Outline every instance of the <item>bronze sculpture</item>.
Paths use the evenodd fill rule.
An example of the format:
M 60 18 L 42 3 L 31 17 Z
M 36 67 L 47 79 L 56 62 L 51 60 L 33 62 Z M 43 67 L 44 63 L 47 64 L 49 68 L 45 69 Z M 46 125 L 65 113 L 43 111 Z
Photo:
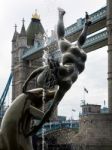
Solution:
M 84 67 L 86 59 L 86 54 L 81 48 L 81 47 L 84 43 L 86 39 L 87 34 L 87 30 L 91 23 L 91 22 L 87 13 L 86 14 L 86 20 L 84 28 L 81 34 L 78 39 L 77 46 L 71 43 L 65 39 L 64 34 L 65 34 L 63 21 L 63 17 L 65 13 L 64 9 L 59 8 L 58 10 L 59 14 L 59 21 L 57 27 L 57 31 L 58 39 L 60 50 L 61 50 L 63 55 L 62 60 L 62 65 L 58 62 L 57 61 L 48 59 L 48 65 L 46 66 L 41 67 L 35 70 L 32 73 L 28 78 L 25 83 L 23 87 L 23 93 L 14 100 L 14 101 L 5 114 L 1 124 L 0 139 L 0 149 L 3 150 L 33 150 L 31 140 L 31 135 L 35 134 L 50 117 L 57 106 L 67 91 L 71 88 L 72 84 L 76 81 L 78 76 L 84 69 Z M 46 90 L 45 95 L 46 93 L 46 103 L 51 100 L 52 100 L 52 104 L 50 108 L 46 111 L 48 112 L 43 113 L 40 109 L 42 105 L 42 97 L 43 89 L 45 89 Z M 36 76 L 37 76 L 37 80 L 38 88 L 34 90 L 27 91 L 27 85 L 30 80 L 35 77 Z M 36 118 L 36 119 L 40 120 L 39 124 L 31 128 L 31 122 L 32 118 Z M 54 82 L 48 86 L 49 88 L 47 91 L 46 87 L 45 83 L 46 85 L 48 78 L 50 82 L 53 78 Z M 56 84 L 59 88 L 56 90 L 51 90 Z M 47 73 L 48 77 L 45 81 L 44 78 Z M 50 70 L 50 74 L 48 73 Z
M 63 20 L 63 17 L 65 13 L 64 9 L 58 8 L 59 15 L 59 19 L 57 27 L 57 31 L 59 47 L 62 52 L 63 55 L 62 60 L 62 65 L 58 64 L 58 62 L 56 62 L 56 75 L 55 73 L 56 79 L 56 83 L 59 87 L 55 94 L 52 105 L 51 106 L 45 114 L 39 125 L 33 127 L 32 130 L 28 135 L 31 135 L 39 130 L 42 126 L 50 117 L 57 106 L 67 91 L 71 88 L 72 84 L 76 81 L 78 76 L 84 69 L 86 58 L 87 57 L 86 54 L 81 47 L 85 42 L 87 34 L 87 30 L 88 28 L 91 24 L 91 22 L 87 12 L 85 18 L 86 18 L 84 28 L 78 39 L 77 45 L 71 43 L 67 40 L 64 37 L 65 32 Z M 42 68 L 40 68 L 38 69 L 33 72 L 32 73 L 26 81 L 23 87 L 24 91 L 25 92 L 27 84 L 28 84 L 29 80 L 31 80 L 33 77 L 38 76 L 37 80 L 37 84 L 41 86 L 41 81 L 43 81 L 44 77 L 44 71 L 46 67 L 46 66 Z M 52 60 L 51 65 L 53 62 Z

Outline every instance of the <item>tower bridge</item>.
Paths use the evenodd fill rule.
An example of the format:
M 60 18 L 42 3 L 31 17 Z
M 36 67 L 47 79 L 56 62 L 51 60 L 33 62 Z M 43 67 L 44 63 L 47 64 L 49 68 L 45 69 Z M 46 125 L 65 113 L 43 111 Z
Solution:
M 12 99 L 13 99 L 22 92 L 22 86 L 25 80 L 30 73 L 36 68 L 42 65 L 42 58 L 43 50 L 47 48 L 55 57 L 59 57 L 60 53 L 58 46 L 57 39 L 55 31 L 54 34 L 47 38 L 46 43 L 45 42 L 43 37 L 44 37 L 45 32 L 40 19 L 37 14 L 35 14 L 32 19 L 27 30 L 26 31 L 24 24 L 24 20 L 20 33 L 18 33 L 16 29 L 12 40 L 12 73 L 13 77 L 12 88 Z M 86 52 L 90 52 L 102 47 L 108 45 L 108 32 L 106 27 L 107 25 L 107 19 L 108 13 L 110 17 L 111 16 L 110 9 L 110 5 L 108 5 L 104 7 L 95 12 L 90 15 L 92 22 L 92 24 L 89 29 L 87 39 L 83 47 Z M 72 42 L 75 42 L 81 31 L 83 29 L 84 23 L 85 18 L 79 18 L 76 23 L 74 23 L 65 29 L 65 34 L 66 38 Z M 33 80 L 30 84 L 30 88 L 36 86 L 34 81 Z M 109 61 L 109 66 L 111 66 L 111 58 Z M 109 81 L 112 80 L 111 79 L 109 74 Z M 110 85 L 110 81 L 109 83 L 109 87 Z M 111 102 L 111 100 L 108 101 Z
M 87 53 L 95 50 L 104 46 L 108 46 L 108 97 L 109 109 L 109 113 L 102 115 L 104 114 L 94 114 L 81 118 L 79 134 L 78 135 L 73 137 L 73 140 L 78 144 L 82 143 L 86 144 L 91 145 L 91 143 L 96 146 L 97 145 L 102 145 L 102 143 L 106 146 L 110 144 L 111 146 L 112 144 L 112 132 L 111 134 L 112 128 L 112 16 L 112 0 L 107 0 L 107 6 L 100 9 L 92 14 L 91 13 L 92 24 L 90 28 L 89 27 L 88 37 L 83 47 Z M 28 75 L 36 68 L 42 65 L 42 56 L 43 50 L 47 48 L 58 57 L 59 53 L 57 40 L 55 36 L 53 36 L 49 37 L 47 41 L 47 45 L 44 44 L 44 40 L 42 37 L 45 33 L 39 17 L 35 14 L 32 19 L 27 31 L 25 30 L 24 21 L 20 33 L 18 33 L 16 27 L 15 30 L 14 35 L 12 41 L 12 70 L 11 79 L 13 75 L 12 88 L 12 99 L 13 99 L 22 92 L 22 86 Z M 84 23 L 84 18 L 78 18 L 77 22 L 66 28 L 66 33 L 65 31 L 66 38 L 72 42 L 75 42 L 81 31 L 83 27 Z M 35 81 L 31 81 L 29 89 L 35 86 Z M 100 148 L 103 150 L 103 147 Z M 92 139 L 91 135 L 93 135 Z M 112 148 L 112 145 L 111 147 L 109 150 Z M 55 113 L 54 118 L 56 115 Z M 3 101 L 4 103 L 4 98 Z

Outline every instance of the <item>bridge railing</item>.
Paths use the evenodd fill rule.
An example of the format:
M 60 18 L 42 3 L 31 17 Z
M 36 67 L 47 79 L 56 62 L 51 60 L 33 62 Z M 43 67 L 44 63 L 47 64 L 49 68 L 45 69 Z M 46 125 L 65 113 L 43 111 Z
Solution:
M 97 11 L 92 14 L 91 15 L 92 22 L 95 23 L 97 21 L 101 20 L 101 19 L 106 17 L 107 6 L 106 8 L 106 6 Z
M 65 32 L 65 36 L 69 36 L 69 35 L 74 33 L 80 31 L 83 27 L 85 21 L 84 17 L 83 19 L 81 18 L 80 17 L 77 21 L 77 22 L 66 28 Z M 99 10 L 90 15 L 92 22 L 93 23 L 94 23 L 106 17 L 106 9 L 107 11 L 106 7 L 104 7 Z
M 103 40 L 107 39 L 108 35 L 107 34 L 107 30 L 105 30 L 91 37 L 87 38 L 87 39 L 83 47 L 84 48 L 85 48 L 99 42 Z

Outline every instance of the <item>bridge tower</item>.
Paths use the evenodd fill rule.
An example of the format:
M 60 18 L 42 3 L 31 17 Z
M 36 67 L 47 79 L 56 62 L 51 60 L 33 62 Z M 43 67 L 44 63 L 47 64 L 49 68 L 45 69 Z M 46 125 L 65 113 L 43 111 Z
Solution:
M 17 32 L 17 27 L 15 24 L 15 30 L 12 41 L 12 73 L 13 77 L 12 86 L 12 100 L 14 100 L 22 91 L 22 87 L 24 82 L 30 73 L 36 68 L 41 65 L 40 60 L 36 60 L 37 58 L 34 60 L 33 58 L 29 60 L 23 60 L 22 57 L 23 53 L 29 49 L 30 49 L 40 43 L 41 39 L 40 40 L 40 36 L 42 39 L 44 32 L 45 34 L 44 29 L 40 21 L 40 18 L 36 11 L 32 16 L 31 21 L 29 25 L 27 30 L 25 30 L 24 22 L 24 18 L 22 21 L 23 22 L 22 27 L 20 33 Z M 34 82 L 33 80 L 30 84 L 29 88 L 35 88 Z M 39 56 L 40 58 L 40 55 Z
M 43 50 L 42 48 L 39 52 L 38 50 L 38 54 L 31 56 L 33 57 L 23 59 L 23 56 L 26 51 L 30 51 L 31 52 L 35 49 L 39 49 L 37 48 L 41 45 L 44 45 L 44 36 L 45 32 L 43 27 L 41 23 L 40 17 L 37 13 L 36 10 L 35 12 L 32 16 L 31 21 L 26 31 L 25 28 L 24 23 L 24 19 L 21 21 L 23 22 L 22 27 L 20 33 L 17 32 L 17 27 L 15 24 L 15 30 L 12 41 L 12 74 L 13 78 L 12 85 L 12 100 L 14 100 L 18 95 L 22 93 L 22 87 L 24 82 L 31 72 L 35 69 L 41 66 L 42 66 L 42 58 Z M 35 83 L 36 77 L 35 79 L 29 82 L 28 90 L 29 89 L 36 88 L 36 81 Z M 56 120 L 57 118 L 57 108 L 51 119 L 52 120 Z M 50 104 L 46 105 L 46 108 L 50 106 L 48 105 Z M 53 49 L 52 47 L 51 49 Z
M 23 91 L 21 91 L 24 80 L 25 72 L 26 67 L 25 67 L 24 63 L 21 58 L 22 53 L 24 48 L 27 48 L 27 39 L 26 32 L 24 24 L 24 20 L 23 23 L 20 34 L 18 33 L 16 28 L 18 27 L 15 24 L 15 31 L 12 41 L 12 73 L 13 77 L 12 86 L 12 99 L 13 99 L 22 92 Z
M 109 112 L 112 113 L 112 0 L 107 0 L 107 24 L 108 38 L 108 98 Z

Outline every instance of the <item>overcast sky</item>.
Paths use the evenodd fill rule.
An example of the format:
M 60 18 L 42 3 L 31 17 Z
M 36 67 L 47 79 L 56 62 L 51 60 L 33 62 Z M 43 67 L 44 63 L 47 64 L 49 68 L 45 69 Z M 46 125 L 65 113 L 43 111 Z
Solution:
M 36 8 L 37 10 L 41 17 L 41 21 L 45 29 L 49 32 L 53 29 L 57 22 L 57 7 L 61 7 L 65 9 L 66 10 L 66 14 L 64 19 L 66 27 L 76 22 L 77 19 L 82 17 L 83 18 L 85 14 L 85 11 L 88 11 L 89 13 L 90 14 L 105 6 L 106 4 L 106 0 L 1 0 L 0 3 L 0 34 L 1 32 L 0 41 L 0 96 L 2 93 L 4 88 L 11 70 L 11 41 L 13 36 L 15 23 L 16 23 L 18 27 L 17 29 L 19 33 L 21 28 L 22 22 L 22 18 L 26 19 L 25 20 L 25 27 L 27 28 L 30 22 L 32 15 Z M 78 117 L 78 112 L 79 114 L 81 100 L 83 99 L 83 87 L 86 87 L 89 92 L 89 93 L 85 95 L 87 104 L 88 103 L 96 104 L 100 104 L 103 105 L 105 99 L 107 103 L 107 47 L 98 50 L 90 53 L 88 54 L 88 58 L 85 71 L 81 74 L 77 81 L 66 95 L 62 101 L 59 106 L 59 114 L 61 115 L 65 115 L 69 118 L 73 115 L 75 119 Z M 72 108 L 76 110 L 76 112 L 72 112 Z

